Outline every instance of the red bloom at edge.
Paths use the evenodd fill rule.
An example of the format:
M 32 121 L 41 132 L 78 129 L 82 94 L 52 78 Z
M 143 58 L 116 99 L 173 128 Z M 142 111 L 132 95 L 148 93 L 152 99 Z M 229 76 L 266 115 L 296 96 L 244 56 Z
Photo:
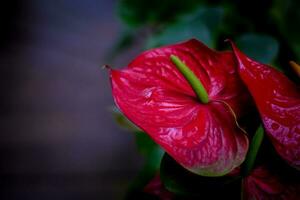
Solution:
M 110 74 L 114 100 L 121 111 L 133 122 L 151 136 L 153 140 L 157 143 L 182 166 L 195 173 L 206 176 L 218 176 L 226 174 L 243 162 L 248 149 L 248 139 L 244 132 L 237 125 L 237 121 L 248 111 L 251 99 L 247 90 L 237 74 L 234 56 L 232 52 L 217 52 L 210 49 L 198 41 L 193 39 L 183 43 L 150 50 L 143 53 L 135 59 L 125 68 L 121 70 L 111 70 Z M 206 105 L 200 102 L 191 86 L 170 59 L 171 54 L 177 56 L 184 62 L 203 84 L 208 94 L 209 101 Z
M 269 168 L 266 166 L 259 166 L 253 170 L 249 176 L 244 179 L 242 184 L 243 190 L 243 199 L 248 200 L 253 200 L 251 199 L 260 200 L 264 200 L 268 199 L 277 200 L 299 200 L 300 196 L 299 192 L 300 190 L 300 186 L 299 181 L 297 182 L 289 180 L 285 177 L 276 173 L 271 173 Z
M 157 197 L 159 197 L 160 200 L 171 200 L 175 199 L 173 194 L 166 189 L 163 184 L 160 178 L 160 175 L 158 174 L 147 184 L 143 190 L 146 193 L 153 195 Z
M 238 64 L 239 73 L 241 78 L 253 97 L 262 119 L 264 126 L 266 132 L 279 155 L 292 166 L 300 170 L 300 97 L 299 88 L 285 76 L 280 72 L 271 67 L 252 60 L 246 56 L 241 52 L 232 44 L 233 48 Z

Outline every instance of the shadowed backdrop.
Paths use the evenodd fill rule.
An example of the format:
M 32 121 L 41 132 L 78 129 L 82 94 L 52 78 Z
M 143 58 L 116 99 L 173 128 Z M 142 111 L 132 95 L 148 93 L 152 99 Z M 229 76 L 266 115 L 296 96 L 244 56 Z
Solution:
M 139 158 L 136 152 L 132 135 L 125 132 L 118 128 L 108 108 L 113 105 L 107 72 L 101 69 L 101 65 L 106 64 L 106 55 L 113 45 L 120 32 L 121 25 L 115 14 L 116 1 L 106 0 L 92 0 L 82 1 L 64 0 L 54 1 L 40 0 L 20 1 L 14 0 L 1 3 L 0 74 L 1 102 L 0 119 L 1 134 L 0 145 L 0 199 L 6 200 L 17 199 L 44 200 L 49 199 L 119 199 L 124 193 L 130 180 L 135 176 L 137 169 L 140 165 Z M 123 56 L 122 62 L 116 62 L 115 65 L 124 65 L 127 58 Z

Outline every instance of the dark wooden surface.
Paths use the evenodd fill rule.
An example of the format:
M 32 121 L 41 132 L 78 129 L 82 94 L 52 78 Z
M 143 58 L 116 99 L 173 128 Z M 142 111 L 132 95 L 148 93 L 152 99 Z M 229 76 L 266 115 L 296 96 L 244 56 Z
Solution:
M 1 132 L 0 141 L 0 199 L 6 200 L 17 199 L 43 200 L 66 199 L 120 199 L 124 192 L 129 182 L 135 175 L 141 163 L 139 156 L 136 152 L 132 135 L 118 128 L 109 112 L 109 108 L 113 103 L 111 95 L 107 73 L 99 67 L 106 62 L 105 55 L 121 32 L 121 26 L 115 14 L 116 1 L 106 0 L 90 0 L 82 1 L 64 0 L 52 1 L 40 0 L 20 1 L 14 0 L 1 4 L 1 12 L 0 85 L 1 92 L 0 127 Z M 114 65 L 125 65 L 131 55 L 128 55 L 118 61 Z

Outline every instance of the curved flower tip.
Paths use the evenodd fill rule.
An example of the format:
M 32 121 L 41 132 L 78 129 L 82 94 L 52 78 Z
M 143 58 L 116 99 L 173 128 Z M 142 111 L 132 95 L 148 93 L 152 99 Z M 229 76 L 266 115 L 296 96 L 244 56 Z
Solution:
M 290 61 L 289 63 L 295 74 L 300 78 L 300 65 L 293 61 Z
M 284 159 L 292 166 L 300 170 L 300 95 L 298 87 L 285 76 L 282 73 L 271 67 L 257 62 L 249 58 L 245 55 L 231 42 L 238 65 L 239 73 L 241 78 L 253 97 L 262 119 L 266 132 L 279 155 Z
M 152 137 L 154 141 L 164 148 L 166 152 L 185 168 L 195 173 L 205 176 L 220 176 L 229 172 L 243 162 L 248 148 L 248 138 L 235 122 L 249 109 L 244 105 L 249 105 L 250 97 L 243 84 L 235 71 L 233 54 L 229 52 L 217 52 L 210 49 L 195 39 L 182 43 L 150 50 L 143 53 L 131 62 L 128 67 L 121 70 L 111 70 L 110 76 L 113 94 L 115 102 L 120 109 L 128 118 Z M 210 101 L 206 104 L 201 103 L 190 84 L 170 59 L 171 54 L 177 56 L 195 74 L 207 92 Z
M 300 199 L 300 184 L 293 181 L 287 181 L 286 177 L 282 177 L 277 174 L 273 174 L 269 171 L 267 167 L 261 166 L 254 169 L 250 175 L 243 180 L 243 199 L 248 200 L 266 200 L 270 199 L 279 200 L 296 200 Z

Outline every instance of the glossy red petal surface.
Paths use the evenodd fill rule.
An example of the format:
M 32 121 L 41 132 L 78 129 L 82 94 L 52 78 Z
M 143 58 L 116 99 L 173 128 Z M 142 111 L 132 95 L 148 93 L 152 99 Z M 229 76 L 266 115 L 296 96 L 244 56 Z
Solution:
M 253 170 L 251 174 L 243 180 L 244 198 L 246 200 L 300 200 L 300 186 L 299 182 L 297 183 L 293 182 L 289 182 L 285 179 L 276 174 L 272 174 L 268 169 L 268 168 L 264 166 L 260 166 Z
M 126 116 L 138 126 L 146 132 L 178 162 L 186 168 L 201 175 L 214 176 L 226 174 L 243 162 L 248 148 L 248 140 L 244 133 L 238 128 L 232 115 L 227 106 L 214 100 L 223 100 L 232 107 L 238 117 L 242 115 L 245 107 L 249 102 L 249 97 L 235 70 L 233 54 L 228 52 L 222 53 L 213 51 L 196 40 L 191 40 L 184 43 L 150 50 L 143 53 L 130 63 L 128 67 L 121 70 L 111 70 L 111 81 L 115 103 Z M 207 104 L 202 104 L 198 101 L 194 92 L 189 84 L 170 60 L 171 53 L 177 56 L 197 75 L 208 92 L 211 102 Z
M 278 154 L 290 164 L 296 168 L 300 169 L 300 95 L 298 87 L 285 76 L 282 73 L 271 67 L 257 62 L 247 57 L 242 53 L 233 45 L 233 47 L 238 63 L 239 73 L 241 77 L 254 99 L 259 111 L 267 134 L 271 140 Z

